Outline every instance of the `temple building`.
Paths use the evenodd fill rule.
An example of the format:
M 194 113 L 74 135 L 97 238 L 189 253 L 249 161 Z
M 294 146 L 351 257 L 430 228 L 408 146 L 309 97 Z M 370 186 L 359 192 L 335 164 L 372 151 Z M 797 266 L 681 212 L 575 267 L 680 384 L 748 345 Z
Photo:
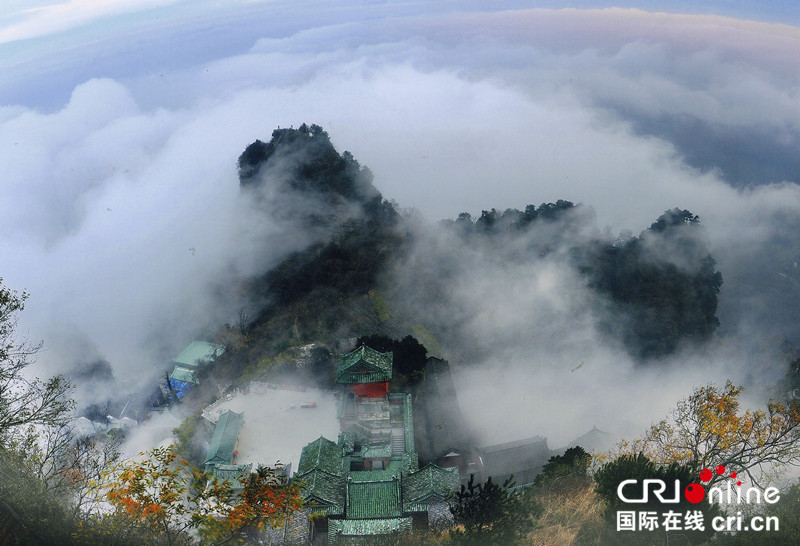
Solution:
M 171 373 L 167 375 L 167 380 L 163 386 L 164 391 L 167 396 L 171 394 L 179 400 L 183 398 L 193 386 L 197 384 L 196 374 L 201 362 L 212 361 L 224 352 L 224 346 L 203 341 L 192 341 L 180 354 L 170 361 L 174 366 Z
M 491 476 L 496 483 L 502 484 L 507 478 L 512 478 L 517 485 L 531 484 L 552 455 L 557 454 L 548 448 L 546 438 L 537 436 L 510 442 L 477 448 L 477 473 L 483 483 Z
M 237 413 L 229 410 L 219 416 L 209 446 L 204 464 L 205 470 L 220 482 L 228 481 L 235 490 L 241 489 L 239 478 L 250 473 L 253 464 L 236 464 L 237 450 L 240 430 L 243 422 L 243 413 Z
M 336 442 L 321 436 L 303 448 L 295 477 L 306 485 L 305 498 L 311 510 L 311 540 L 319 539 L 334 543 L 348 542 L 348 538 L 381 535 L 415 529 L 425 529 L 445 522 L 451 517 L 446 501 L 449 495 L 459 489 L 460 481 L 458 468 L 443 468 L 432 463 L 420 469 L 415 448 L 411 395 L 404 393 L 388 393 L 388 386 L 393 374 L 392 353 L 381 353 L 363 345 L 348 354 L 340 355 L 336 377 L 337 382 L 345 387 L 339 397 L 338 414 L 341 429 Z

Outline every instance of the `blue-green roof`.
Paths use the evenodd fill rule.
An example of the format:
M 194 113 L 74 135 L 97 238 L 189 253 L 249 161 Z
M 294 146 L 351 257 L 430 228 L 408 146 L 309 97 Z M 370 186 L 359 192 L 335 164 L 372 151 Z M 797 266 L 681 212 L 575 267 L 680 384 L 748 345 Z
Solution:
M 402 516 L 402 509 L 400 479 L 395 478 L 390 480 L 372 481 L 358 481 L 352 480 L 347 482 L 347 499 L 346 518 L 353 519 L 390 518 Z
M 173 370 L 169 377 L 171 381 L 172 380 L 182 381 L 186 383 L 193 384 L 197 384 L 197 381 L 195 377 L 195 373 L 193 368 L 188 368 L 178 365 L 176 365 Z
M 433 464 L 428 464 L 417 472 L 404 476 L 402 484 L 403 490 L 403 509 L 407 512 L 424 511 L 428 503 L 446 500 L 448 496 L 460 488 L 460 476 L 457 468 L 443 468 Z
M 206 459 L 204 465 L 213 465 L 220 464 L 227 465 L 231 464 L 238 437 L 239 431 L 243 422 L 243 413 L 236 413 L 230 410 L 220 415 L 213 433 L 209 446 Z
M 252 468 L 252 464 L 215 464 L 212 473 L 212 477 L 214 478 L 220 483 L 227 481 L 234 490 L 243 489 L 244 485 L 239 479 L 250 474 Z
M 392 380 L 392 352 L 382 353 L 363 345 L 357 349 L 347 354 L 340 355 L 337 369 L 336 382 L 350 384 L 384 382 Z
M 403 472 L 410 473 L 415 472 L 419 469 L 418 464 L 418 457 L 416 453 L 404 453 L 401 455 L 393 457 L 393 459 L 390 463 L 390 468 L 396 462 L 400 463 Z
M 314 469 L 320 469 L 331 474 L 341 474 L 342 470 L 341 449 L 337 444 L 321 436 L 318 439 L 308 444 L 302 449 L 299 463 L 297 473 L 302 474 L 310 471 Z
M 409 531 L 412 527 L 412 522 L 410 517 L 403 518 L 349 520 L 351 519 L 333 520 L 329 520 L 329 526 L 328 537 L 329 543 L 335 544 L 341 541 L 346 537 L 353 537 L 383 535 L 398 532 Z
M 182 364 L 187 366 L 196 367 L 200 361 L 207 360 L 213 360 L 224 352 L 223 346 L 203 341 L 192 341 L 179 355 L 171 360 L 178 364 Z
M 319 469 L 315 469 L 307 473 L 295 475 L 295 478 L 304 484 L 304 489 L 303 496 L 310 505 L 316 505 L 323 509 L 329 515 L 342 515 L 344 511 L 346 492 L 346 479 L 342 476 L 328 473 Z
M 340 432 L 338 439 L 338 444 L 340 448 L 343 455 L 353 452 L 354 448 L 355 441 L 354 434 L 350 432 Z
M 358 482 L 377 481 L 388 481 L 400 476 L 399 472 L 391 470 L 374 470 L 370 471 L 352 471 L 348 474 L 352 481 Z
M 372 445 L 368 445 L 362 446 L 360 454 L 361 458 L 390 458 L 392 454 L 391 446 L 387 443 L 388 444 Z

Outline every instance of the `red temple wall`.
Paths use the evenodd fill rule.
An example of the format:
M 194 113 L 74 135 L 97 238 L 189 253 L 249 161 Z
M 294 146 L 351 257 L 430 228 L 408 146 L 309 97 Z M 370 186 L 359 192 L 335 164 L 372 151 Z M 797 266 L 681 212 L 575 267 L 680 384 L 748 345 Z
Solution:
M 352 384 L 348 387 L 356 396 L 372 398 L 377 398 L 386 397 L 388 393 L 388 382 L 378 382 L 376 383 Z

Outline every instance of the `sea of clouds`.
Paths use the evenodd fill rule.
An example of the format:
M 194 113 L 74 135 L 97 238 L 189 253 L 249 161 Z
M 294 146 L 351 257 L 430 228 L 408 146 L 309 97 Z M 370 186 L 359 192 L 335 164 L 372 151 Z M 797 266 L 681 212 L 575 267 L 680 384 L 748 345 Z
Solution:
M 267 140 L 273 129 L 307 122 L 323 125 L 340 151 L 348 150 L 375 173 L 375 184 L 386 197 L 418 210 L 424 221 L 566 199 L 593 208 L 599 228 L 612 235 L 628 229 L 636 235 L 666 210 L 678 206 L 699 215 L 724 280 L 719 313 L 724 334 L 753 339 L 749 348 L 726 346 L 713 356 L 684 356 L 685 362 L 637 373 L 624 355 L 594 345 L 593 322 L 567 325 L 578 339 L 574 345 L 558 344 L 560 318 L 581 305 L 582 285 L 557 263 L 531 263 L 493 277 L 464 275 L 457 304 L 482 308 L 466 325 L 466 335 L 497 339 L 511 332 L 521 343 L 505 340 L 501 358 L 511 363 L 529 360 L 532 339 L 550 340 L 536 354 L 541 364 L 509 366 L 472 419 L 493 422 L 509 414 L 536 415 L 535 427 L 565 443 L 557 424 L 567 419 L 590 428 L 592 415 L 608 424 L 621 415 L 659 416 L 694 384 L 736 376 L 736 380 L 768 383 L 780 375 L 778 360 L 754 368 L 750 356 L 761 346 L 770 358 L 783 337 L 798 342 L 800 234 L 800 58 L 800 29 L 790 25 L 620 9 L 486 9 L 463 5 L 369 4 L 315 7 L 307 3 L 249 3 L 225 10 L 203 1 L 192 12 L 185 2 L 120 3 L 112 14 L 73 0 L 62 7 L 79 9 L 76 20 L 64 19 L 55 8 L 7 15 L 0 36 L 10 53 L 2 69 L 11 76 L 0 88 L 0 272 L 6 285 L 32 294 L 21 323 L 25 336 L 46 341 L 39 360 L 45 374 L 101 358 L 110 362 L 117 378 L 128 388 L 155 380 L 185 343 L 234 318 L 243 305 L 236 283 L 273 264 L 305 241 L 253 211 L 239 193 L 235 158 L 256 138 Z M 492 405 L 510 385 L 523 385 L 532 382 L 523 405 Z M 482 374 L 480 366 L 462 375 L 464 398 L 480 396 L 469 374 Z M 533 428 L 516 417 L 512 436 Z M 551 314 L 517 314 L 519 307 Z

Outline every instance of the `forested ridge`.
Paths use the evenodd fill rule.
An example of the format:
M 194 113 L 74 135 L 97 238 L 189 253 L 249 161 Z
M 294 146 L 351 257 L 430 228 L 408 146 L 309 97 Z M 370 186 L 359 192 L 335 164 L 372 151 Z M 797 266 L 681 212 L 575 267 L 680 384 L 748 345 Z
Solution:
M 248 299 L 265 303 L 239 326 L 248 343 L 227 354 L 219 364 L 235 377 L 246 371 L 260 373 L 252 364 L 287 347 L 316 342 L 335 349 L 338 340 L 379 333 L 400 339 L 421 329 L 436 340 L 436 325 L 402 323 L 394 320 L 391 306 L 384 297 L 382 280 L 407 258 L 420 234 L 415 225 L 421 221 L 416 215 L 402 214 L 397 204 L 384 198 L 373 184 L 373 174 L 348 152 L 338 153 L 322 127 L 302 125 L 296 129 L 275 129 L 269 142 L 255 141 L 246 148 L 238 160 L 241 191 L 251 195 L 267 213 L 315 234 L 308 247 L 292 253 L 244 287 Z M 631 356 L 642 364 L 671 354 L 683 346 L 702 343 L 712 337 L 720 323 L 715 315 L 722 278 L 708 249 L 700 219 L 688 210 L 669 209 L 638 236 L 623 234 L 612 240 L 602 236 L 592 214 L 584 214 L 588 206 L 562 201 L 525 206 L 522 210 L 485 210 L 474 220 L 468 212 L 435 227 L 456 235 L 462 244 L 485 252 L 487 263 L 546 257 L 552 253 L 566 254 L 571 265 L 581 274 L 587 287 L 607 306 L 598 326 L 607 337 L 620 343 Z M 419 285 L 418 289 L 434 295 L 441 287 Z M 510 254 L 502 250 L 513 247 L 524 249 Z M 436 282 L 448 284 L 444 276 Z

